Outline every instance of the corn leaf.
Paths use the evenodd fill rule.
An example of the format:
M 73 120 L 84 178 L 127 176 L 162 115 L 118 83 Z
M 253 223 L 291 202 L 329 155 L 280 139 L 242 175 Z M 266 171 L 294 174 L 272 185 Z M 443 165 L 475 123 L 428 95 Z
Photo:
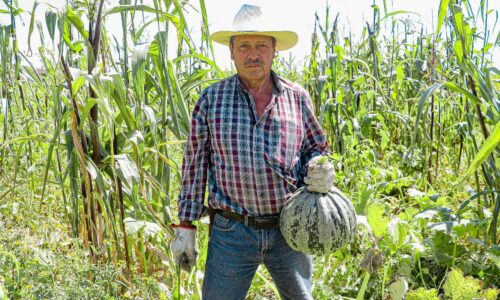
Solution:
M 448 8 L 450 0 L 441 0 L 439 9 L 437 26 L 436 33 L 434 34 L 438 35 L 439 34 Z
M 85 29 L 84 23 L 83 22 L 81 18 L 72 10 L 70 5 L 67 5 L 67 18 L 84 38 L 87 39 L 89 38 L 89 34 Z
M 35 18 L 36 9 L 39 3 L 36 0 L 33 5 L 33 8 L 31 14 L 30 23 L 29 28 L 27 41 L 28 45 L 28 52 L 31 52 L 31 36 L 33 32 L 34 28 Z
M 45 18 L 47 29 L 52 40 L 54 40 L 55 34 L 55 27 L 57 20 L 58 17 L 56 13 L 49 10 L 47 10 L 45 14 Z
M 500 122 L 498 122 L 495 127 L 493 132 L 483 144 L 481 148 L 477 154 L 474 158 L 471 164 L 466 172 L 457 185 L 464 183 L 466 179 L 472 175 L 481 165 L 495 149 L 499 145 L 500 141 Z

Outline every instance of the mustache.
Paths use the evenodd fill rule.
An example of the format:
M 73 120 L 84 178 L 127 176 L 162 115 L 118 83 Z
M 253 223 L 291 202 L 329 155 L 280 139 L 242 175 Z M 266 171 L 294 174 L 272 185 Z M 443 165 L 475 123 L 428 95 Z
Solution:
M 250 59 L 246 60 L 244 65 L 246 66 L 251 65 L 263 65 L 263 63 L 261 59 L 257 58 L 258 59 Z

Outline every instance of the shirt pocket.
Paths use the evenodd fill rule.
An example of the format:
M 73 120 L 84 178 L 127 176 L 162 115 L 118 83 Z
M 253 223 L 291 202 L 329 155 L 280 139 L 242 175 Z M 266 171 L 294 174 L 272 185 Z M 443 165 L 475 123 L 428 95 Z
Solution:
M 302 121 L 283 115 L 273 117 L 270 121 L 269 131 L 265 133 L 264 144 L 265 151 L 264 158 L 269 165 L 274 169 L 278 169 L 284 175 L 289 175 L 297 162 L 299 153 L 303 138 Z

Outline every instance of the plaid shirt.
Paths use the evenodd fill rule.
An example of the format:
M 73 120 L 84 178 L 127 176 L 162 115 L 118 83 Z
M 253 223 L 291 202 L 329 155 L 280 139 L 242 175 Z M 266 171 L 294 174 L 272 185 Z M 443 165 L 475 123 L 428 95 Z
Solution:
M 313 114 L 312 102 L 308 93 L 298 85 L 284 79 L 272 72 L 274 87 L 271 103 L 259 119 L 253 98 L 244 90 L 237 75 L 232 76 L 210 86 L 203 91 L 193 110 L 190 135 L 187 142 L 182 165 L 183 173 L 178 205 L 179 219 L 185 221 L 199 220 L 204 209 L 205 191 L 208 183 L 208 201 L 211 208 L 227 210 L 240 214 L 254 216 L 277 214 L 302 180 L 306 163 L 313 157 L 326 152 L 328 144 L 320 125 Z

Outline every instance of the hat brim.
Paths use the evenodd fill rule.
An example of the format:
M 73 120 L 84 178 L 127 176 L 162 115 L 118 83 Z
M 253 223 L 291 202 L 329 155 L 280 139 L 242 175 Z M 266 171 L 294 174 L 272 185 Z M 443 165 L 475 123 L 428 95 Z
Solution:
M 219 31 L 211 34 L 211 39 L 216 42 L 228 46 L 230 43 L 230 39 L 232 36 L 251 35 L 257 35 L 270 36 L 276 39 L 276 51 L 283 51 L 291 48 L 297 44 L 298 40 L 298 36 L 295 32 L 289 31 Z

